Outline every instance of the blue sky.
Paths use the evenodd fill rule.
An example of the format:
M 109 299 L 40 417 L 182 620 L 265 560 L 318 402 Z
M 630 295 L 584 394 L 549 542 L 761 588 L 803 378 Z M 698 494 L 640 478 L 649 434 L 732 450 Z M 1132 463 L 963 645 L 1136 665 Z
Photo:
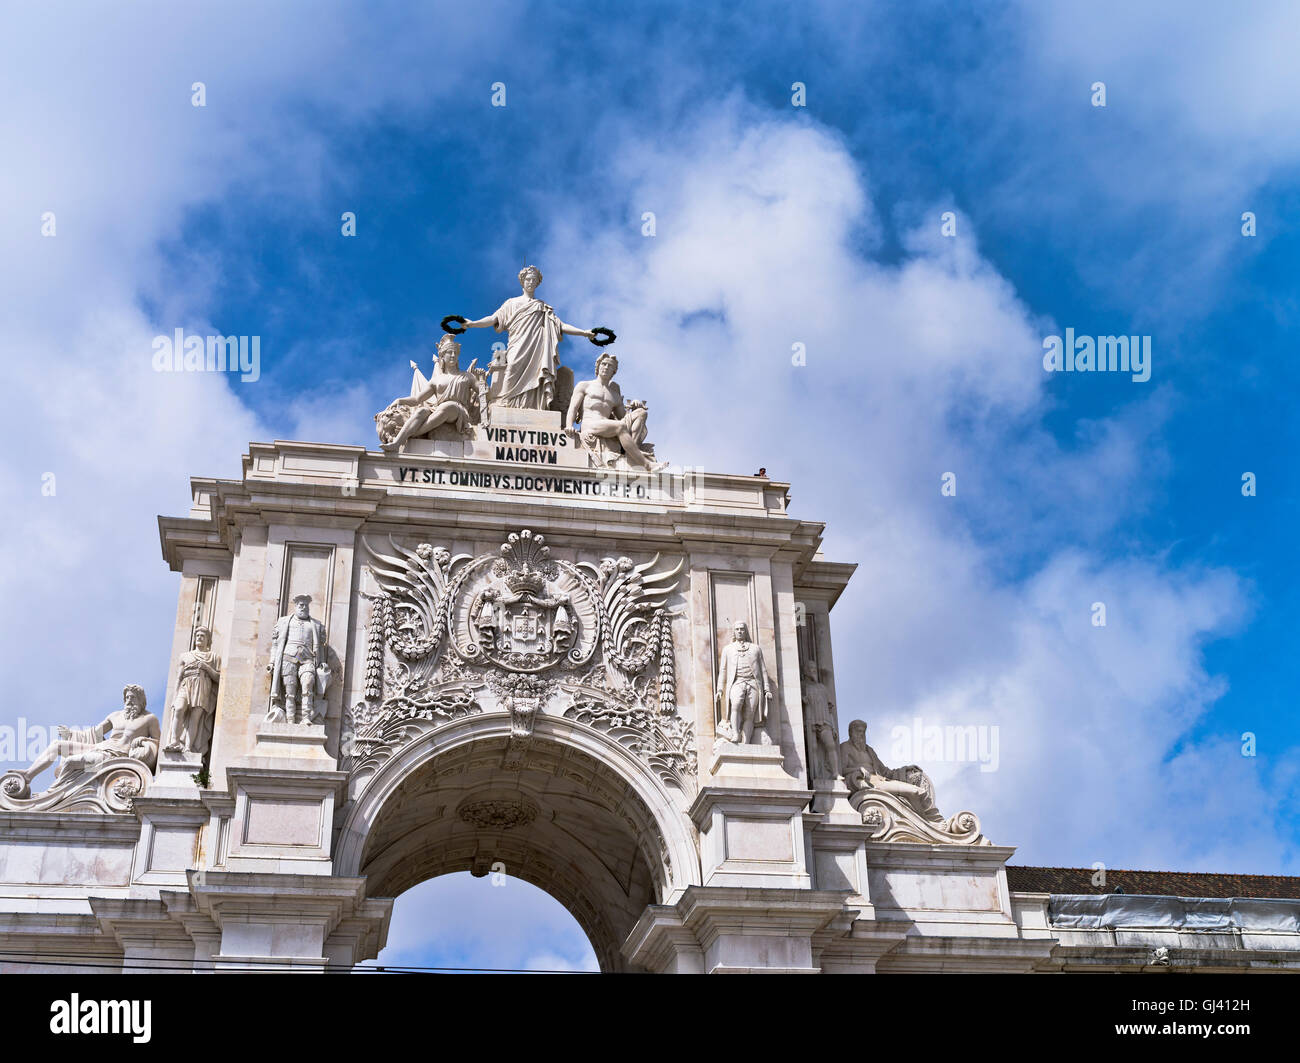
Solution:
M 487 315 L 531 260 L 547 274 L 540 293 L 568 320 L 617 330 L 625 391 L 649 399 L 656 449 L 676 462 L 790 479 L 796 515 L 828 522 L 826 554 L 862 566 L 834 614 L 841 722 L 866 717 L 878 744 L 913 719 L 1000 727 L 1000 770 L 950 763 L 933 771 L 945 806 L 975 808 L 994 840 L 1020 845 L 1017 862 L 1299 874 L 1296 733 L 1296 374 L 1300 76 L 1291 58 L 1300 18 L 1290 4 L 998 4 L 743 5 L 725 13 L 686 5 L 524 5 L 487 2 L 468 10 L 431 4 L 228 5 L 200 12 L 139 3 L 122 10 L 9 8 L 3 17 L 4 263 L 6 550 L 0 632 L 14 715 L 42 723 L 97 714 L 130 679 L 161 700 L 177 582 L 158 559 L 155 516 L 188 508 L 188 475 L 233 476 L 249 439 L 294 438 L 373 444 L 372 413 L 408 386 L 408 359 L 427 360 L 443 314 Z M 527 909 L 553 939 L 421 937 L 420 955 L 519 967 L 551 954 L 582 967 L 581 933 L 554 904 L 452 878 L 413 890 L 408 910 L 483 912 Z M 151 337 L 178 328 L 261 336 L 262 378 L 254 383 L 151 371 Z M 1152 379 L 1043 372 L 1041 339 L 1070 327 L 1079 335 L 1151 335 Z M 465 355 L 484 358 L 492 337 L 478 333 Z M 957 497 L 938 493 L 943 472 L 957 472 Z M 40 236 L 42 212 L 56 212 L 57 237 Z M 957 213 L 957 236 L 940 234 L 942 212 Z M 207 106 L 191 107 L 192 82 L 205 82 Z M 351 210 L 358 235 L 341 236 L 339 214 Z M 1107 603 L 1107 627 L 1091 625 L 1094 601 Z M 1257 735 L 1257 757 L 1241 756 L 1243 732 Z M 506 84 L 506 107 L 491 107 L 492 83 Z M 807 366 L 791 366 L 791 344 L 806 344 Z M 57 495 L 41 496 L 42 473 L 56 473 Z M 1257 474 L 1258 496 L 1241 495 L 1245 471 Z M 1242 212 L 1256 214 L 1257 236 L 1242 236 Z M 806 107 L 791 105 L 793 82 L 806 84 Z M 581 372 L 592 350 L 563 351 Z

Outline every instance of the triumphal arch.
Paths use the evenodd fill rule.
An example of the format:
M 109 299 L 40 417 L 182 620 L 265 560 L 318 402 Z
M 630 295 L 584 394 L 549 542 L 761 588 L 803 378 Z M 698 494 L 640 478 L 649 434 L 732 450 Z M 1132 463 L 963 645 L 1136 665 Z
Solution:
M 181 579 L 166 691 L 127 685 L 122 706 L 88 727 L 67 728 L 35 762 L 0 781 L 0 964 L 15 970 L 50 959 L 137 968 L 162 961 L 199 970 L 346 970 L 384 947 L 394 897 L 442 873 L 502 871 L 540 886 L 564 904 L 588 934 L 604 972 L 1028 970 L 1047 963 L 1058 941 L 1046 919 L 1046 895 L 1013 893 L 1004 866 L 1012 848 L 990 843 L 972 812 L 942 810 L 923 767 L 883 763 L 854 718 L 872 716 L 866 692 L 836 689 L 831 614 L 855 567 L 821 554 L 822 524 L 790 514 L 789 485 L 765 477 L 675 466 L 655 449 L 647 406 L 622 395 L 610 329 L 569 326 L 536 293 L 540 271 L 521 271 L 521 292 L 484 319 L 449 316 L 428 373 L 415 364 L 411 390 L 377 414 L 375 448 L 303 442 L 252 443 L 239 479 L 194 479 L 190 512 L 158 520 L 163 558 Z M 494 353 L 461 368 L 461 334 L 488 327 L 506 336 Z M 588 340 L 601 347 L 592 380 L 575 380 L 560 353 Z

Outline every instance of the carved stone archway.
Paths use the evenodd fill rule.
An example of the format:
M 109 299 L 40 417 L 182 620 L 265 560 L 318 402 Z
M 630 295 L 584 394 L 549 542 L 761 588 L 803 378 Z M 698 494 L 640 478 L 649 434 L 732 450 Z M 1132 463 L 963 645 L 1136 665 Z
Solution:
M 356 779 L 338 842 L 337 874 L 365 877 L 368 897 L 393 897 L 429 878 L 466 869 L 477 874 L 503 872 L 546 890 L 572 914 L 593 944 L 602 972 L 627 970 L 621 947 L 648 905 L 673 903 L 689 885 L 700 883 L 699 861 L 688 822 L 658 777 L 617 743 L 590 728 L 562 718 L 542 718 L 533 733 L 526 763 L 507 768 L 512 733 L 510 716 L 499 713 L 468 718 L 432 731 L 406 746 L 374 775 Z

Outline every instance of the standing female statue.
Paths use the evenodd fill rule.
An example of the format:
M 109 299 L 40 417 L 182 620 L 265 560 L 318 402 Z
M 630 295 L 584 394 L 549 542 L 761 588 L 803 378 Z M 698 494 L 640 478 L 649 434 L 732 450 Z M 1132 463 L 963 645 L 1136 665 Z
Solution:
M 550 306 L 534 295 L 543 277 L 538 267 L 527 265 L 517 274 L 524 294 L 506 300 L 493 315 L 464 323 L 465 328 L 490 327 L 509 334 L 504 364 L 494 361 L 490 368 L 495 369 L 489 400 L 495 405 L 528 409 L 549 409 L 554 399 L 554 389 L 558 360 L 557 346 L 565 335 L 580 336 L 595 340 L 595 331 L 581 329 L 564 323 Z

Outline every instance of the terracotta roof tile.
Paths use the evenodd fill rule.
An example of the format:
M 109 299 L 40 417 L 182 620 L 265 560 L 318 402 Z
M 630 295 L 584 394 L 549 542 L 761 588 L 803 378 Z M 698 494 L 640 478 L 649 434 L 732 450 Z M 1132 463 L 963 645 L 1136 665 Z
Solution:
M 1105 887 L 1093 886 L 1094 869 L 1086 868 L 1007 866 L 1008 884 L 1011 891 L 1057 894 L 1093 894 L 1114 893 L 1117 887 L 1127 894 L 1216 898 L 1269 898 L 1300 899 L 1300 877 L 1256 875 L 1105 869 Z

